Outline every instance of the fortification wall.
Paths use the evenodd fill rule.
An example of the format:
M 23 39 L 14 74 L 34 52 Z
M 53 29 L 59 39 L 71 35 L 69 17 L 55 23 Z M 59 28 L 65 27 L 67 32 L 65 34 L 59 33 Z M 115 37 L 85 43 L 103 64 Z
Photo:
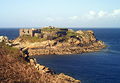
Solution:
M 20 37 L 21 36 L 25 35 L 29 35 L 33 37 L 35 33 L 41 34 L 40 33 L 42 32 L 38 29 L 20 29 L 19 32 Z
M 19 33 L 20 36 L 27 35 L 33 36 L 33 34 L 32 29 L 21 29 L 20 28 Z

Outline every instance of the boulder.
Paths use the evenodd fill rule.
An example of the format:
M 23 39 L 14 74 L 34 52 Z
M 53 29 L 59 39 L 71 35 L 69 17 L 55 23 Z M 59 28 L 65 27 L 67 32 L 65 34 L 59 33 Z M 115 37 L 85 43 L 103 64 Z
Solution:
M 3 42 L 8 43 L 9 41 L 7 36 L 0 36 L 0 42 Z
M 70 38 L 69 40 L 68 38 L 68 43 L 72 44 L 77 45 L 81 43 L 80 40 L 79 40 L 75 38 Z
M 36 65 L 36 63 L 37 63 L 35 58 L 31 58 L 33 59 L 29 59 L 31 65 Z
M 44 70 L 45 68 L 45 66 L 41 65 L 40 64 L 38 68 L 40 69 L 38 70 Z
M 81 30 L 75 32 L 79 34 L 83 34 L 85 33 Z
M 73 78 L 69 76 L 62 73 L 58 75 L 59 81 L 64 80 L 65 80 L 64 83 L 81 83 L 81 81 L 80 80 L 76 80 Z M 60 83 L 62 82 L 57 82 Z
M 45 69 L 45 66 L 38 64 L 36 64 L 35 67 L 37 70 L 41 70 Z
M 104 42 L 99 40 L 99 41 L 96 42 L 100 45 L 105 45 Z
M 0 36 L 0 42 L 4 42 L 6 45 L 11 46 L 12 46 L 12 42 L 11 44 L 10 41 L 9 41 L 7 36 Z
M 87 30 L 88 33 L 94 34 L 95 33 L 91 30 Z

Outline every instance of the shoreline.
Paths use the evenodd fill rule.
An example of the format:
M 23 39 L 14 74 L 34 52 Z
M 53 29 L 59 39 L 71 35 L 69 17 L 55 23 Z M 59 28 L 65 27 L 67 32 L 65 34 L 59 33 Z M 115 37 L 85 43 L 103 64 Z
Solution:
M 42 55 L 68 55 L 77 54 L 88 53 L 101 51 L 103 49 L 107 47 L 105 46 L 100 46 L 102 47 L 94 48 L 81 48 L 77 47 L 69 48 L 62 49 L 64 48 L 54 48 L 56 49 L 52 48 L 47 48 L 41 49 L 37 48 L 33 49 L 28 49 L 28 52 L 30 56 L 39 55 L 39 56 Z
M 29 60 L 28 64 L 36 68 L 35 69 L 37 69 L 39 73 L 46 74 L 51 76 L 53 75 L 53 77 L 56 77 L 57 78 L 57 80 L 59 79 L 59 80 L 64 80 L 59 82 L 55 82 L 55 83 L 63 83 L 65 81 L 65 83 L 81 83 L 81 81 L 80 80 L 76 80 L 76 79 L 68 75 L 65 74 L 63 73 L 57 73 L 54 70 L 52 70 L 49 67 L 46 67 L 46 66 L 39 64 L 37 61 L 36 58 L 32 57 L 32 56 L 30 56 L 28 53 L 26 54 L 26 51 L 22 51 L 22 50 L 20 51 L 26 55 L 24 55 L 24 58 L 26 58 L 27 60 Z M 25 53 L 24 52 L 25 52 Z M 53 83 L 53 82 L 52 82 Z
M 0 68 L 3 70 L 0 71 L 1 76 L 5 79 L 1 79 L 0 82 L 7 82 L 12 83 L 16 82 L 27 83 L 81 83 L 81 81 L 80 80 L 76 80 L 76 79 L 68 75 L 66 75 L 63 73 L 57 73 L 57 75 L 54 71 L 47 67 L 43 65 L 37 63 L 36 59 L 34 58 L 30 58 L 29 54 L 27 53 L 25 52 L 27 51 L 20 50 L 16 48 L 10 46 L 12 45 L 8 44 L 9 43 L 9 39 L 7 42 L 7 37 L 2 36 L 4 41 L 2 42 L 0 42 L 0 55 L 1 61 L 0 66 L 1 64 Z M 1 72 L 6 72 L 4 74 Z M 5 68 L 7 69 L 2 69 L 4 68 Z M 8 72 L 5 71 L 10 71 Z

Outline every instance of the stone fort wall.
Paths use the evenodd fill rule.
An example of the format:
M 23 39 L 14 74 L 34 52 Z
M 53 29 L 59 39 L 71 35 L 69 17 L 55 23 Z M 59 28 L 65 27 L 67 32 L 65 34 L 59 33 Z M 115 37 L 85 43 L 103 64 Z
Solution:
M 41 29 L 21 29 L 19 30 L 19 34 L 20 36 L 27 35 L 32 36 L 30 37 L 39 36 L 41 35 L 45 38 L 56 35 L 66 35 L 66 31 L 67 33 L 68 29 L 63 29 L 59 28 L 55 30 L 54 28 L 53 31 L 49 31 L 50 28 L 51 30 L 51 27 L 48 27 L 48 29 L 47 27 L 45 31 Z
M 32 36 L 32 37 L 36 34 L 34 33 L 39 33 L 40 35 L 41 31 L 38 29 L 21 29 L 19 30 L 19 34 L 20 36 L 27 35 Z

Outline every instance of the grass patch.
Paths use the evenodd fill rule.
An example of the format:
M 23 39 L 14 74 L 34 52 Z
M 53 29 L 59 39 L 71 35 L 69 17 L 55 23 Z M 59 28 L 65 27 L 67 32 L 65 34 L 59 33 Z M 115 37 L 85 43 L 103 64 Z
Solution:
M 6 45 L 3 41 L 1 44 L 0 42 L 0 55 L 3 55 L 7 57 L 9 55 L 11 57 L 12 57 L 18 61 L 19 61 L 26 64 L 27 63 L 22 56 L 22 54 L 19 49 Z
M 15 48 L 12 47 L 7 45 L 3 42 L 1 43 L 0 44 L 0 48 L 2 51 L 3 49 L 5 53 L 8 54 L 14 55 L 15 54 L 20 54 L 19 49 Z
M 78 34 L 74 32 L 70 31 L 67 31 L 67 35 L 65 36 L 70 37 L 76 37 Z
M 22 41 L 20 42 L 26 42 L 26 41 L 34 43 L 32 42 L 41 42 L 47 40 L 46 38 L 33 37 L 25 35 L 20 37 Z

